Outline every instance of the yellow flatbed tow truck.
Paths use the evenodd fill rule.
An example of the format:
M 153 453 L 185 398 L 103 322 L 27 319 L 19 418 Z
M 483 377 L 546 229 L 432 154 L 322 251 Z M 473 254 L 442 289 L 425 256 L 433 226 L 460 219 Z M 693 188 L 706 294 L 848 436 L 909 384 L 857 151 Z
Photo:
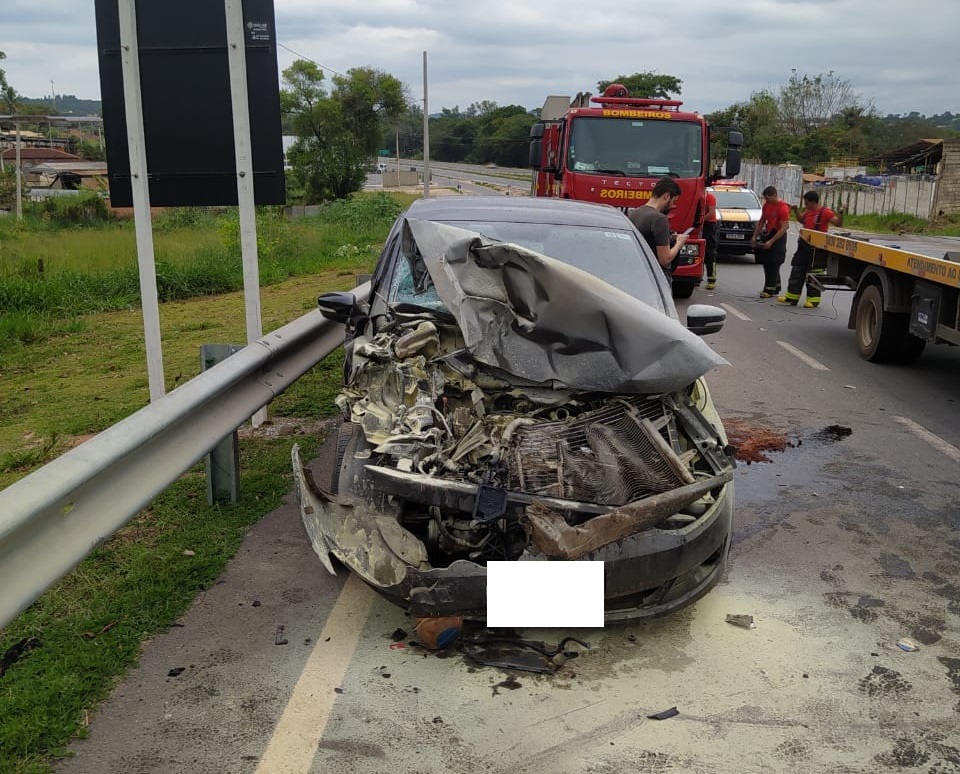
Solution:
M 809 278 L 824 289 L 855 291 L 847 327 L 856 330 L 857 348 L 864 359 L 874 362 L 910 363 L 919 358 L 928 342 L 960 345 L 960 239 L 932 238 L 923 241 L 908 237 L 854 236 L 848 233 L 827 233 L 802 228 L 799 235 L 814 248 L 814 260 Z

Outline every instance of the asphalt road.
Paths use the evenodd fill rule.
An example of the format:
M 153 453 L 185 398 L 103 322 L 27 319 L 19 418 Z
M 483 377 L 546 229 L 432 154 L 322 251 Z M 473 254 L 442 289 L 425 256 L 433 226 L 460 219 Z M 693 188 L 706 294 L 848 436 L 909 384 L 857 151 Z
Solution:
M 145 645 L 141 662 L 92 720 L 88 739 L 74 743 L 59 772 L 371 773 L 564 772 L 960 772 L 960 510 L 957 482 L 960 465 L 960 349 L 934 346 L 911 368 L 877 366 L 860 360 L 846 320 L 850 297 L 828 292 L 819 310 L 788 308 L 757 298 L 763 272 L 747 258 L 721 262 L 717 291 L 696 290 L 691 301 L 719 304 L 729 311 L 725 328 L 707 340 L 731 363 L 708 376 L 724 420 L 785 433 L 789 447 L 737 470 L 734 544 L 725 581 L 701 601 L 681 613 L 647 623 L 596 630 L 525 632 L 550 644 L 571 633 L 592 646 L 551 676 L 470 666 L 458 653 L 444 659 L 412 647 L 392 647 L 391 632 L 412 627 L 405 615 L 352 579 L 328 576 L 311 552 L 291 503 L 263 518 L 219 582 L 201 596 L 179 625 Z M 754 630 L 726 624 L 726 614 L 754 615 Z M 648 720 L 647 715 L 676 706 L 680 714 L 665 720 Z M 904 637 L 919 648 L 908 653 L 895 644 Z

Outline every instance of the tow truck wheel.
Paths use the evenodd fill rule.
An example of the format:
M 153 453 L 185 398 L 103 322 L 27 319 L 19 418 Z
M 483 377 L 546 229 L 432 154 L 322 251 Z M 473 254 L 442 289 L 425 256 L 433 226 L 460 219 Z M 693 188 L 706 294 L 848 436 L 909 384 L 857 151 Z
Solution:
M 880 286 L 871 284 L 864 288 L 857 303 L 855 322 L 858 349 L 861 357 L 872 362 L 889 362 L 902 360 L 906 346 L 907 328 L 907 316 L 884 311 L 883 293 Z

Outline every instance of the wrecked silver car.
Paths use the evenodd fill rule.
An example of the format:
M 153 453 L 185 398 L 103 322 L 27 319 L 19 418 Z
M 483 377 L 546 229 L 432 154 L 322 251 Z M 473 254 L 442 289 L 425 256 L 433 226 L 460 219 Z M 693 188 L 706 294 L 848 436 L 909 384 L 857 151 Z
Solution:
M 349 293 L 326 294 L 318 300 L 324 315 L 346 325 L 345 386 L 336 399 L 343 419 L 309 469 L 293 451 L 303 521 L 318 556 L 332 573 L 331 556 L 418 617 L 454 615 L 483 620 L 486 602 L 485 563 L 492 560 L 603 560 L 607 621 L 661 614 L 693 602 L 718 583 L 729 547 L 733 501 L 733 456 L 702 376 L 723 361 L 698 335 L 721 329 L 725 312 L 711 306 L 690 306 L 686 327 L 679 323 L 665 276 L 629 220 L 615 208 L 570 201 L 513 197 L 447 197 L 417 201 L 396 221 L 372 278 L 368 303 Z

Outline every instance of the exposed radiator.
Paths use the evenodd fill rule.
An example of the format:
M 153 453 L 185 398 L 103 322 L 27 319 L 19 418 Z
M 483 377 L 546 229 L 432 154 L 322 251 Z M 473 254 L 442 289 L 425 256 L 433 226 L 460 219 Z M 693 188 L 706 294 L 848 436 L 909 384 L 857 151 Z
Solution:
M 548 422 L 524 427 L 517 431 L 509 459 L 510 488 L 528 493 L 610 505 L 621 505 L 657 492 L 667 491 L 688 482 L 676 459 L 676 428 L 672 415 L 659 400 L 634 399 L 612 401 L 599 409 L 566 421 Z

